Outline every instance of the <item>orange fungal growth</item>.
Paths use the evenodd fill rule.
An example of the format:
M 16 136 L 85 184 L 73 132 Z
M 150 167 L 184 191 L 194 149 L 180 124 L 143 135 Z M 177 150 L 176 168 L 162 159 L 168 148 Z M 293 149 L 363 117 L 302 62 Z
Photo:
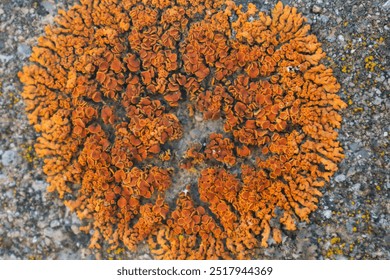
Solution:
M 343 150 L 337 139 L 342 120 L 339 111 L 347 106 L 337 94 L 340 87 L 331 69 L 320 63 L 326 55 L 301 14 L 294 8 L 278 3 L 270 13 L 258 11 L 255 5 L 249 4 L 246 12 L 232 1 L 212 0 L 185 1 L 153 0 L 80 0 L 80 4 L 59 13 L 53 25 L 47 27 L 32 52 L 30 63 L 18 74 L 24 86 L 22 94 L 29 120 L 39 135 L 35 147 L 37 155 L 43 159 L 43 168 L 49 184 L 48 191 L 55 192 L 83 222 L 82 229 L 94 232 L 90 244 L 91 248 L 126 246 L 129 250 L 136 250 L 139 243 L 146 241 L 157 259 L 250 259 L 257 248 L 284 241 L 285 231 L 296 230 L 299 222 L 309 222 L 310 214 L 316 210 L 322 189 L 337 170 L 337 165 L 343 158 Z M 188 126 L 207 127 L 208 123 L 222 124 L 218 131 L 206 129 L 208 135 L 200 135 L 203 142 L 187 147 Z

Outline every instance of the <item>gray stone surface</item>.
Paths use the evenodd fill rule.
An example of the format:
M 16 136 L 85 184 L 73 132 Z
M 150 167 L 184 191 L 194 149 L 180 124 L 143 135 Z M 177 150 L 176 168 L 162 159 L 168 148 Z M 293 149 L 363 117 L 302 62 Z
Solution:
M 320 199 L 317 211 L 312 214 L 310 223 L 300 223 L 296 232 L 283 232 L 283 243 L 256 250 L 258 258 L 275 259 L 390 259 L 389 245 L 390 241 L 389 213 L 390 163 L 390 122 L 389 21 L 390 1 L 382 0 L 367 1 L 363 0 L 283 0 L 285 4 L 294 6 L 305 15 L 311 25 L 311 32 L 317 36 L 328 56 L 324 63 L 332 68 L 341 86 L 340 95 L 350 106 L 342 112 L 343 122 L 339 137 L 345 151 L 345 158 L 336 174 L 322 191 L 324 196 Z M 99 252 L 93 252 L 88 247 L 90 236 L 79 229 L 80 222 L 75 215 L 67 210 L 56 196 L 45 191 L 47 185 L 42 170 L 42 163 L 34 153 L 33 145 L 37 136 L 27 120 L 20 95 L 21 87 L 17 74 L 28 61 L 28 56 L 46 24 L 52 23 L 58 8 L 66 9 L 74 2 L 70 0 L 35 1 L 31 0 L 1 0 L 0 5 L 0 220 L 0 259 L 80 259 L 111 258 L 148 259 L 152 257 L 142 243 L 137 252 L 120 251 L 112 252 L 104 248 Z M 198 134 L 218 128 L 218 123 L 211 123 L 206 127 L 201 125 L 202 117 L 197 115 L 193 129 L 188 135 L 194 140 Z M 271 10 L 276 0 L 253 1 L 262 10 Z M 246 5 L 249 1 L 237 1 Z M 183 142 L 179 149 L 184 150 Z

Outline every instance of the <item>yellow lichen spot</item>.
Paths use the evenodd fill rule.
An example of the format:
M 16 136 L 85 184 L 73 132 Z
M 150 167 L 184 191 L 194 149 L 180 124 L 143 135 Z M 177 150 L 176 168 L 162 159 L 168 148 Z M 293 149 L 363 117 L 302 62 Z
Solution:
M 331 248 L 327 251 L 326 256 L 328 258 L 330 258 L 334 256 L 335 255 L 342 255 L 343 253 L 342 248 L 337 247 L 335 248 Z
M 34 161 L 35 157 L 35 152 L 33 146 L 29 145 L 21 145 L 22 150 L 21 154 L 24 159 L 29 163 L 32 163 Z
M 330 241 L 332 245 L 339 243 L 341 239 L 338 237 L 333 237 Z
M 341 70 L 343 73 L 350 73 L 351 71 L 351 67 L 350 66 L 344 65 Z
M 369 56 L 364 59 L 365 63 L 365 69 L 366 69 L 370 72 L 374 72 L 375 70 L 375 66 L 376 68 L 377 64 L 378 63 L 374 62 L 374 57 L 371 55 Z
M 361 107 L 355 107 L 357 108 L 353 108 L 354 113 L 358 113 L 363 111 L 365 110 Z
M 114 254 L 118 255 L 119 254 L 123 253 L 124 252 L 124 248 L 117 248 L 114 252 Z

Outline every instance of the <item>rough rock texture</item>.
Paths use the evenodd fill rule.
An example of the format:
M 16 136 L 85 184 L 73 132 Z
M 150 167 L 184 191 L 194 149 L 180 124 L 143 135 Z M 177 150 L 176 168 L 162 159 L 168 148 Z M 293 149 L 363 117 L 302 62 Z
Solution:
M 389 210 L 388 195 L 390 186 L 389 163 L 390 118 L 389 75 L 389 24 L 386 20 L 390 7 L 386 1 L 282 1 L 286 4 L 296 7 L 307 19 L 328 57 L 326 64 L 332 68 L 341 86 L 340 95 L 350 106 L 342 112 L 343 122 L 339 134 L 339 140 L 344 147 L 345 159 L 339 166 L 338 172 L 323 191 L 324 195 L 320 200 L 319 209 L 311 215 L 310 224 L 300 223 L 295 232 L 285 232 L 282 244 L 272 245 L 265 249 L 258 249 L 257 258 L 282 259 L 389 259 Z M 97 252 L 87 249 L 90 235 L 80 232 L 78 227 L 80 223 L 75 215 L 66 210 L 56 195 L 46 193 L 45 189 L 47 185 L 42 170 L 42 164 L 36 157 L 32 146 L 37 136 L 28 124 L 24 111 L 24 105 L 20 98 L 21 85 L 16 74 L 26 62 L 37 37 L 42 34 L 44 25 L 52 22 L 58 8 L 68 8 L 73 1 L 5 1 L 0 2 L 0 115 L 0 220 L 0 259 L 58 259 L 127 258 L 148 259 L 152 257 L 145 246 L 140 246 L 135 254 L 121 248 L 111 251 L 104 248 Z M 204 133 L 214 128 L 198 125 L 195 131 L 190 131 L 187 141 L 192 142 L 198 133 Z M 275 5 L 276 1 L 252 1 L 262 10 L 268 11 Z M 248 1 L 238 1 L 245 6 Z

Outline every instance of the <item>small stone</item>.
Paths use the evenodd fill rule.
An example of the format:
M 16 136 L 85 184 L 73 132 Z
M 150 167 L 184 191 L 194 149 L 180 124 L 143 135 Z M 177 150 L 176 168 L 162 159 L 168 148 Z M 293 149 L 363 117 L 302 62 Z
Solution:
M 335 181 L 339 183 L 345 181 L 346 180 L 346 176 L 344 174 L 340 174 L 335 177 Z
M 361 143 L 359 142 L 356 142 L 349 144 L 349 149 L 354 152 L 358 150 L 359 150 L 360 146 L 361 148 Z
M 387 1 L 387 2 L 383 4 L 383 8 L 386 10 L 389 10 L 390 8 L 390 0 Z
M 332 211 L 330 210 L 327 210 L 323 211 L 323 213 L 324 217 L 328 219 L 331 218 L 332 214 Z
M 71 228 L 72 232 L 76 235 L 78 235 L 80 232 L 79 226 L 75 225 L 72 225 Z
M 12 189 L 10 189 L 6 192 L 5 193 L 5 197 L 9 200 L 13 199 L 14 197 L 14 193 Z
M 198 129 L 194 129 L 189 132 L 191 133 L 189 133 L 191 138 L 195 138 L 194 139 L 199 137 L 200 134 L 201 136 L 201 131 Z
M 152 260 L 152 257 L 148 254 L 144 254 L 140 256 L 139 259 L 142 260 Z
M 375 92 L 375 94 L 380 95 L 381 95 L 382 92 L 380 92 L 382 91 L 377 88 L 373 88 L 373 89 Z
M 388 135 L 388 132 L 384 132 L 383 135 L 385 137 L 389 136 Z
M 42 228 L 46 228 L 48 225 L 47 221 L 46 220 L 45 218 L 43 221 L 38 221 L 37 226 L 42 229 Z
M 28 14 L 30 9 L 25 7 L 22 7 L 20 10 L 20 11 L 23 15 L 27 15 Z
M 2 241 L 2 248 L 9 249 L 12 247 L 13 243 L 11 238 L 9 237 L 5 237 Z
M 347 177 L 350 177 L 356 174 L 357 173 L 357 169 L 356 171 L 355 167 L 352 166 L 347 172 Z
M 359 183 L 357 183 L 352 186 L 352 190 L 357 191 L 359 191 L 361 186 L 361 184 Z
M 365 159 L 369 157 L 370 153 L 367 149 L 363 149 L 359 151 L 358 150 L 357 155 L 361 158 Z
M 384 99 L 378 98 L 380 97 L 375 97 L 374 102 L 373 100 L 373 104 L 377 106 L 381 104 L 383 100 Z
M 390 234 L 387 234 L 384 239 L 386 246 L 390 246 Z
M 353 229 L 354 225 L 353 227 L 353 222 L 349 221 L 347 221 L 346 224 L 346 228 L 349 233 L 353 233 Z
M 19 163 L 20 163 L 21 159 L 19 155 L 16 150 L 8 150 L 3 153 L 1 163 L 2 161 L 3 166 L 9 166 L 13 164 L 16 165 Z
M 17 48 L 17 53 L 21 59 L 23 59 L 29 57 L 31 54 L 31 47 L 25 44 L 19 44 Z
M 384 82 L 385 78 L 382 74 L 381 76 L 375 78 L 376 81 L 380 83 Z
M 51 241 L 50 238 L 45 237 L 44 239 L 44 243 L 46 246 L 50 246 L 51 245 Z
M 322 9 L 320 6 L 314 5 L 312 8 L 312 12 L 317 14 L 321 13 Z
M 198 123 L 199 122 L 203 121 L 203 119 L 202 115 L 199 114 L 195 114 L 195 119 Z
M 32 184 L 32 188 L 36 191 L 42 191 L 42 193 L 46 189 L 48 184 L 46 182 L 42 181 L 33 181 Z
M 322 23 L 327 23 L 329 21 L 329 17 L 324 15 L 322 15 L 321 14 L 320 19 Z
M 51 228 L 45 228 L 44 231 L 43 230 L 45 236 L 50 239 L 57 245 L 59 245 L 62 241 L 66 239 L 66 238 L 62 231 L 60 230 L 54 230 Z
M 332 34 L 328 36 L 327 37 L 326 39 L 331 43 L 335 41 L 335 36 Z
M 8 236 L 13 239 L 15 239 L 19 237 L 20 237 L 20 232 L 16 230 L 12 230 L 14 231 L 8 232 Z
M 54 13 L 56 9 L 55 4 L 48 1 L 42 1 L 41 5 L 42 5 L 47 12 L 52 14 Z
M 340 35 L 337 37 L 339 41 L 343 43 L 345 40 L 343 35 Z
M 58 220 L 54 220 L 50 222 L 50 226 L 51 228 L 55 228 L 60 226 L 60 222 Z
M 43 232 L 43 234 L 47 237 L 52 238 L 54 233 L 54 230 L 50 228 L 45 228 Z
M 10 180 L 6 175 L 2 174 L 0 174 L 0 185 L 4 186 L 9 184 Z
M 77 214 L 73 212 L 71 215 L 71 222 L 73 225 L 77 225 L 77 226 L 81 225 L 80 220 L 77 216 Z
M 0 62 L 4 64 L 5 64 L 9 61 L 15 57 L 12 55 L 4 55 L 0 54 Z

